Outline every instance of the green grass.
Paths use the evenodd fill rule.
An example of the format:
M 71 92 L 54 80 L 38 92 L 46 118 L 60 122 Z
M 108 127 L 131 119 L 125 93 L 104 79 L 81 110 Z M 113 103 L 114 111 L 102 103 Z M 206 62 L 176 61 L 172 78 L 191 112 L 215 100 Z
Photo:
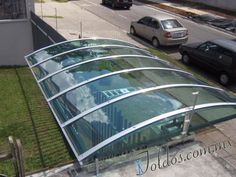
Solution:
M 54 1 L 61 2 L 68 2 L 68 0 L 56 0 Z
M 34 0 L 35 3 L 45 3 L 45 1 L 43 0 Z
M 43 18 L 55 18 L 62 19 L 64 17 L 60 16 L 57 16 L 53 15 L 55 16 L 51 15 L 43 15 Z
M 45 168 L 50 168 L 58 165 L 67 163 L 72 161 L 73 158 L 70 155 L 62 137 L 63 137 L 41 93 L 28 68 L 24 67 L 18 68 L 0 68 L 0 104 L 1 102 L 0 111 L 0 152 L 9 150 L 8 149 L 7 137 L 11 135 L 20 139 L 22 143 L 25 162 L 24 161 L 26 173 Z M 10 161 L 5 162 L 0 162 L 0 174 L 3 173 L 13 177 L 14 171 Z M 20 86 L 19 77 L 23 88 L 23 92 Z M 29 107 L 29 111 L 25 99 L 26 97 Z M 35 127 L 32 126 L 34 122 Z M 24 91 L 25 97 L 23 95 Z

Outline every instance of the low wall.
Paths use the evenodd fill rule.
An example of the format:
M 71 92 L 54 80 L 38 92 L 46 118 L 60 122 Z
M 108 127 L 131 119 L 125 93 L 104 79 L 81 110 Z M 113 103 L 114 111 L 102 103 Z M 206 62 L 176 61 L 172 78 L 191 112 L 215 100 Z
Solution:
M 229 10 L 231 11 L 235 11 L 236 13 L 236 1 L 234 0 L 189 0 L 187 1 L 198 2 L 205 4 L 215 7 L 217 7 L 223 9 Z
M 31 24 L 29 20 L 27 19 L 23 19 L 21 20 L 1 20 L 0 23 L 0 66 L 5 65 L 25 65 L 26 63 L 24 59 L 24 56 L 33 51 L 33 42 L 31 28 Z

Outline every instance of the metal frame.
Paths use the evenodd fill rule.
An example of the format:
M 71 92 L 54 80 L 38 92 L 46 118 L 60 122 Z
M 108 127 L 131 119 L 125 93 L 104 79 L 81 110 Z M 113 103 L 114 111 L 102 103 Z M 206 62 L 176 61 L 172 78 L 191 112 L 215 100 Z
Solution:
M 222 89 L 205 85 L 191 84 L 167 84 L 169 85 L 165 85 L 148 88 L 135 91 L 118 97 L 111 100 L 105 102 L 85 111 L 82 113 L 70 119 L 63 123 L 62 124 L 63 129 L 64 127 L 69 125 L 83 117 L 95 111 L 113 103 L 126 99 L 130 97 L 132 97 L 140 94 L 145 93 L 152 91 L 154 91 L 162 89 L 171 88 L 188 87 L 194 87 L 207 88 L 215 90 L 223 91 Z
M 86 40 L 95 40 L 99 39 L 110 40 L 123 42 L 134 46 L 137 46 L 133 44 L 125 41 L 123 40 L 119 40 L 111 38 L 95 37 L 91 37 L 93 38 L 86 38 L 76 39 L 68 40 L 53 44 L 39 49 L 25 56 L 26 59 L 30 56 L 43 50 L 59 45 L 65 43 L 73 42 L 77 41 Z
M 98 76 L 84 81 L 68 88 L 62 91 L 47 99 L 47 101 L 53 101 L 51 100 L 55 99 L 60 96 L 68 92 L 84 85 L 97 80 L 107 77 L 112 76 L 117 74 L 133 72 L 134 71 L 152 70 L 161 70 L 172 71 L 188 74 L 187 72 L 180 70 L 170 68 L 156 67 L 144 67 L 140 68 L 136 68 L 126 69 L 110 73 Z
M 101 57 L 95 58 L 88 60 L 78 63 L 71 65 L 62 69 L 49 74 L 41 79 L 38 80 L 38 82 L 41 82 L 57 74 L 70 69 L 75 68 L 80 65 L 95 61 L 107 59 L 123 58 L 126 57 L 133 57 L 134 59 L 139 58 L 146 58 L 159 61 L 164 63 L 169 64 L 169 62 L 160 59 L 155 57 L 140 55 L 110 55 L 112 56 Z M 189 74 L 193 75 L 190 73 L 189 73 Z
M 121 138 L 131 133 L 144 127 L 152 124 L 164 119 L 174 116 L 191 111 L 193 106 L 189 106 L 191 107 L 187 107 L 170 112 L 160 115 L 144 121 L 133 126 L 112 136 L 93 147 L 91 148 L 87 151 L 80 155 L 79 154 L 78 160 L 81 161 L 87 157 L 91 155 L 95 152 L 104 147 Z M 195 110 L 199 110 L 201 109 L 214 107 L 225 106 L 236 106 L 236 103 L 229 103 L 222 102 L 218 103 L 212 103 L 196 105 L 195 108 Z
M 184 108 L 170 112 L 160 115 L 142 122 L 135 125 L 129 128 L 110 137 L 104 141 L 91 148 L 87 151 L 82 154 L 79 155 L 75 148 L 74 144 L 73 143 L 70 139 L 64 127 L 66 122 L 63 124 L 61 123 L 50 102 L 48 101 L 46 96 L 33 71 L 31 66 L 28 61 L 27 57 L 45 49 L 48 48 L 64 43 L 71 42 L 78 40 L 87 40 L 85 39 L 77 39 L 75 40 L 65 41 L 55 44 L 46 47 L 38 50 L 26 56 L 25 55 L 25 59 L 30 68 L 33 75 L 39 87 L 51 110 L 66 139 L 75 155 L 80 164 L 82 165 L 82 160 L 91 155 L 95 152 L 104 147 L 108 145 L 118 139 L 146 126 L 150 125 L 166 118 L 173 116 L 191 111 L 193 108 L 192 106 Z M 195 106 L 195 110 L 213 107 L 224 106 L 236 106 L 236 103 L 230 103 L 221 102 L 217 103 L 212 103 L 197 105 Z M 133 96 L 129 94 L 126 95 L 122 96 L 121 96 L 114 99 L 99 105 L 97 105 L 101 107 L 106 106 L 105 103 L 107 104 L 107 105 L 112 103 L 112 101 L 115 102 L 126 98 L 122 98 L 129 96 L 127 97 Z M 202 87 L 223 91 L 223 90 L 218 88 L 205 85 L 202 85 Z M 109 39 L 111 38 L 86 38 L 89 39 Z M 139 90 L 139 93 L 144 93 L 146 89 L 141 89 L 143 90 Z M 190 84 L 171 84 L 174 85 L 192 85 Z M 166 84 L 165 86 L 157 86 L 165 88 L 164 87 L 168 88 Z M 93 107 L 90 111 L 91 113 L 92 111 Z M 133 47 L 137 50 L 138 48 Z M 155 89 L 153 88 L 147 88 L 150 89 Z M 117 41 L 113 39 L 110 39 L 115 41 Z M 194 85 L 198 85 L 196 84 L 191 84 Z M 131 94 L 135 93 L 131 92 Z
M 120 45 L 97 45 L 95 46 L 89 46 L 78 48 L 77 48 L 63 52 L 47 58 L 35 64 L 30 66 L 30 68 L 31 68 L 35 67 L 52 59 L 63 55 L 68 54 L 73 52 L 82 50 L 87 49 L 99 48 L 104 47 L 104 48 L 107 47 L 116 47 L 125 48 L 134 49 L 145 52 L 148 56 L 148 51 L 145 50 L 140 48 L 128 46 Z M 150 54 L 149 54 L 150 56 L 152 55 Z

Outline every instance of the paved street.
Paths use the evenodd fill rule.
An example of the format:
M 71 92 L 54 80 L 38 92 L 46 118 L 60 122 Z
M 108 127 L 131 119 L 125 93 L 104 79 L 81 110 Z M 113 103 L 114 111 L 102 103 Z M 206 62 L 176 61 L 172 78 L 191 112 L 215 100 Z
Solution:
M 138 3 L 131 7 L 131 10 L 114 10 L 106 6 L 102 6 L 100 0 L 85 0 L 73 1 L 66 3 L 58 3 L 48 0 L 42 4 L 36 3 L 36 12 L 39 16 L 43 15 L 45 21 L 55 28 L 64 36 L 68 39 L 78 38 L 79 36 L 86 37 L 92 37 L 96 36 L 121 39 L 135 44 L 141 47 L 149 47 L 150 44 L 137 38 L 130 37 L 128 33 L 129 29 L 129 25 L 132 20 L 136 20 L 145 15 L 158 14 L 162 14 L 164 12 L 142 4 Z M 168 173 L 163 171 L 159 173 L 149 172 L 149 176 L 167 176 L 169 177 L 173 170 L 175 171 L 179 168 L 190 169 L 185 171 L 187 173 L 175 175 L 179 177 L 186 176 L 192 176 L 201 177 L 205 174 L 206 177 L 225 176 L 235 176 L 236 172 L 236 141 L 235 137 L 236 131 L 236 120 L 232 120 L 217 125 L 209 130 L 197 134 L 196 139 L 204 145 L 211 145 L 220 141 L 230 140 L 232 144 L 232 148 L 209 155 L 198 161 L 184 163 L 177 168 L 171 167 L 167 169 Z M 177 17 L 189 30 L 190 36 L 189 42 L 196 42 L 219 38 L 233 38 L 233 36 L 222 32 L 204 25 L 200 25 L 183 18 Z M 179 59 L 180 56 L 176 53 L 176 48 L 172 48 L 168 49 L 162 49 L 164 50 L 173 57 Z M 125 171 L 118 172 L 113 169 L 112 176 L 124 176 Z M 47 17 L 55 15 L 55 7 L 57 10 L 57 16 L 62 17 L 57 19 Z M 199 164 L 204 164 L 200 167 L 205 171 L 198 170 Z M 111 176 L 109 172 L 104 174 L 104 176 Z M 134 168 L 132 163 L 130 168 Z

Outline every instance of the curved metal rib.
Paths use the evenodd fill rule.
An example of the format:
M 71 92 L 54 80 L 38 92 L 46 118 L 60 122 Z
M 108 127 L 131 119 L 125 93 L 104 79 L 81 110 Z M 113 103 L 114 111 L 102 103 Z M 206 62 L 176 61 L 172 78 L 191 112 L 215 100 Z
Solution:
M 100 79 L 114 75 L 136 71 L 149 70 L 161 70 L 172 71 L 188 74 L 190 74 L 184 71 L 170 68 L 156 67 L 143 67 L 141 68 L 135 68 L 122 70 L 106 74 L 95 77 L 82 82 L 70 87 L 47 99 L 48 102 L 51 101 L 56 98 L 70 91 L 89 83 Z
M 63 52 L 53 56 L 47 58 L 35 64 L 30 66 L 30 68 L 32 68 L 47 61 L 59 56 L 63 56 L 62 55 L 77 51 L 79 51 L 85 49 L 90 49 L 102 47 L 113 47 L 128 48 L 142 51 L 148 54 L 148 51 L 145 50 L 140 48 L 128 46 L 120 45 L 99 45 L 95 46 L 88 46 L 74 49 Z M 151 54 L 150 55 L 151 57 Z
M 210 86 L 205 85 L 191 84 L 168 84 L 170 85 L 165 85 L 148 88 L 135 91 L 121 96 L 105 102 L 92 108 L 87 110 L 80 114 L 74 117 L 63 123 L 62 122 L 62 127 L 69 126 L 67 125 L 71 124 L 81 118 L 95 111 L 113 103 L 126 99 L 130 97 L 132 97 L 138 95 L 142 93 L 151 92 L 149 91 L 154 91 L 162 89 L 170 88 L 187 87 L 193 87 L 208 88 L 210 89 L 223 91 L 222 89 Z
M 74 42 L 74 41 L 89 40 L 96 40 L 98 39 L 111 40 L 123 42 L 134 46 L 137 46 L 133 44 L 125 41 L 124 40 L 120 40 L 109 38 L 95 37 L 91 37 L 93 38 L 86 38 L 76 39 L 68 40 L 53 44 L 39 49 L 25 56 L 26 60 L 27 58 L 28 57 L 36 53 L 49 48 L 65 43 Z
M 135 125 L 129 128 L 114 135 L 100 143 L 93 147 L 87 151 L 80 155 L 79 154 L 78 160 L 81 161 L 95 152 L 104 147 L 121 138 L 146 126 L 150 125 L 164 119 L 184 113 L 189 112 L 191 109 L 192 111 L 193 106 L 189 106 L 191 107 L 188 107 L 177 110 L 160 115 L 142 122 Z M 195 110 L 197 110 L 207 108 L 223 106 L 236 106 L 236 103 L 228 103 L 222 102 L 220 103 L 212 103 L 197 105 L 195 106 Z
M 54 72 L 50 74 L 49 74 L 43 78 L 37 81 L 40 82 L 41 82 L 47 79 L 48 78 L 53 76 L 64 71 L 74 68 L 83 64 L 84 64 L 95 61 L 107 59 L 112 58 L 112 59 L 115 58 L 132 57 L 136 58 L 138 57 L 142 58 L 146 58 L 161 61 L 159 62 L 168 63 L 166 64 L 170 63 L 164 60 L 158 59 L 160 58 L 146 56 L 142 55 L 111 55 L 113 56 L 100 57 L 85 61 L 71 65 L 60 70 Z

